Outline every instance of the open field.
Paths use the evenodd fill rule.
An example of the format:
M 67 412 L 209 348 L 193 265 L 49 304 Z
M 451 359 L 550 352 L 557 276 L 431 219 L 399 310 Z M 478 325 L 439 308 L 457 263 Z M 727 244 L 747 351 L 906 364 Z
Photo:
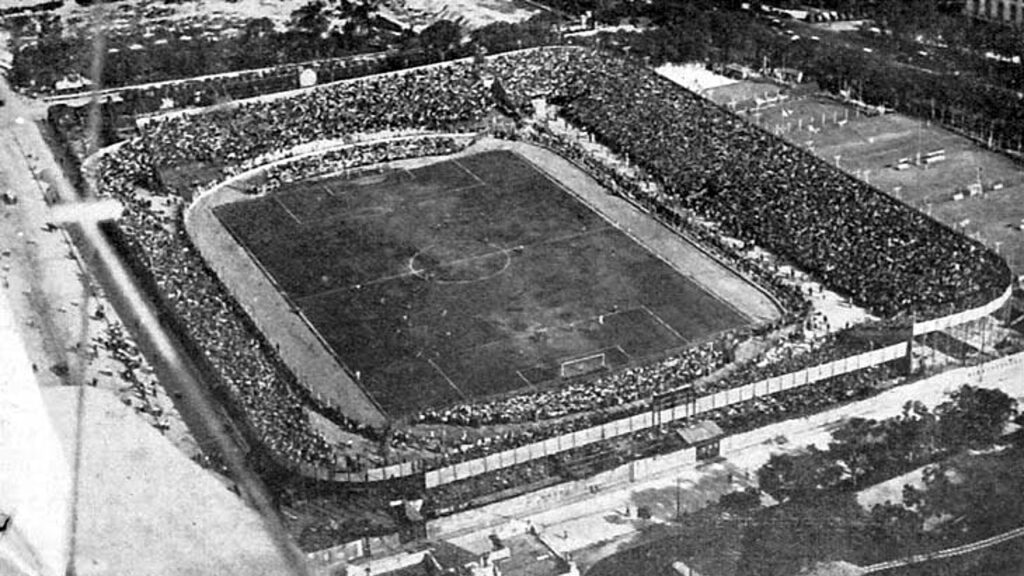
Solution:
M 1018 228 L 1024 221 L 1024 167 L 1009 157 L 986 149 L 977 143 L 932 123 L 896 114 L 867 116 L 841 103 L 826 99 L 802 98 L 763 108 L 747 116 L 769 132 L 776 133 L 860 178 L 942 222 L 982 241 L 1001 252 L 1017 275 L 1024 273 L 1024 232 Z M 945 160 L 932 163 L 922 162 L 927 153 L 944 150 Z M 980 180 L 984 194 L 971 197 L 965 192 L 968 186 Z M 710 98 L 720 103 L 728 102 L 710 91 Z M 751 91 L 760 89 L 760 85 L 745 81 Z M 910 162 L 901 169 L 895 168 L 902 158 Z M 956 193 L 964 193 L 964 199 L 953 200 Z
M 748 323 L 746 318 L 632 240 L 519 155 L 498 150 L 408 169 L 308 181 L 284 188 L 267 197 L 217 207 L 218 216 L 275 281 L 384 411 L 394 416 L 450 402 L 490 396 L 560 381 L 562 363 L 599 354 L 612 367 L 702 341 L 715 333 Z M 586 362 L 582 369 L 597 367 L 598 362 Z
M 767 96 L 772 97 L 780 92 L 780 86 L 767 82 L 745 81 L 734 81 L 730 83 L 711 87 L 704 90 L 700 94 L 711 100 L 724 105 L 733 102 L 737 103 L 750 101 Z

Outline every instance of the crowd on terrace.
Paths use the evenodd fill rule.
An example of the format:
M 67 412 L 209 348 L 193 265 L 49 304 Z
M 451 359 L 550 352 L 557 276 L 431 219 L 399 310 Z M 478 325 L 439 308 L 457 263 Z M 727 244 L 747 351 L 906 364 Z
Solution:
M 100 192 L 118 197 L 126 206 L 119 228 L 129 252 L 175 314 L 200 355 L 213 368 L 265 445 L 292 462 L 330 464 L 335 458 L 328 443 L 311 428 L 303 409 L 304 393 L 203 262 L 174 218 L 149 209 L 148 194 L 162 194 L 159 168 L 204 163 L 221 166 L 228 174 L 299 144 L 407 129 L 473 131 L 495 107 L 487 79 L 499 79 L 513 104 L 528 112 L 530 97 L 543 96 L 559 104 L 569 119 L 639 166 L 658 182 L 665 195 L 658 201 L 694 211 L 719 223 L 727 234 L 763 246 L 821 278 L 825 284 L 851 295 L 855 302 L 886 316 L 932 316 L 994 298 L 1006 285 L 1008 270 L 995 254 L 813 158 L 631 62 L 604 53 L 565 47 L 504 54 L 481 64 L 464 61 L 362 79 L 309 91 L 295 96 L 244 104 L 200 116 L 180 115 L 150 122 L 139 137 L 102 158 L 98 172 Z M 626 403 L 707 373 L 724 363 L 724 350 L 706 345 L 665 363 L 607 376 L 596 382 L 489 404 L 435 410 L 429 418 L 460 425 L 519 422 Z M 339 152 L 330 161 L 348 167 L 439 150 L 425 138 L 422 146 L 375 144 Z M 543 434 L 531 427 L 521 434 L 458 449 L 460 458 L 529 441 Z M 593 422 L 588 416 L 552 429 L 556 432 Z M 720 387 L 748 381 L 757 374 L 721 380 Z M 831 357 L 835 352 L 814 352 L 797 363 Z M 441 451 L 458 444 L 457 438 L 436 447 Z M 408 435 L 396 434 L 396 442 L 415 442 Z M 274 178 L 291 177 L 285 170 Z
M 732 242 L 716 231 L 692 221 L 688 214 L 678 211 L 667 195 L 642 180 L 644 174 L 629 176 L 594 157 L 577 142 L 564 135 L 556 133 L 543 125 L 537 125 L 531 130 L 522 130 L 515 135 L 552 150 L 580 166 L 609 190 L 649 209 L 665 223 L 676 228 L 681 233 L 692 238 L 769 291 L 782 303 L 784 313 L 778 324 L 786 324 L 793 319 L 803 317 L 810 306 L 800 287 L 779 274 L 777 267 L 764 258 L 751 258 L 745 244 Z
M 666 360 L 645 366 L 630 368 L 588 381 L 581 381 L 549 390 L 520 394 L 501 400 L 476 404 L 463 404 L 445 408 L 423 410 L 417 416 L 417 420 L 453 425 L 476 426 L 483 424 L 521 423 L 562 417 L 571 414 L 609 409 L 649 398 L 657 390 L 679 386 L 711 373 L 728 362 L 731 350 L 727 342 L 715 341 L 685 351 Z
M 1007 285 L 1010 273 L 1004 262 L 980 243 L 954 233 L 933 220 L 800 149 L 689 92 L 677 89 L 670 81 L 620 58 L 597 57 L 601 63 L 594 74 L 569 80 L 554 96 L 566 118 L 654 176 L 668 195 L 668 201 L 719 224 L 725 234 L 755 244 L 788 259 L 855 302 L 883 317 L 903 316 L 933 317 L 993 300 Z
M 198 162 L 234 165 L 254 160 L 264 155 L 313 141 L 335 139 L 363 133 L 376 133 L 413 127 L 431 130 L 458 130 L 473 126 L 490 110 L 490 93 L 479 79 L 477 70 L 466 61 L 365 78 L 328 86 L 291 96 L 244 103 L 232 108 L 203 115 L 178 115 L 147 123 L 141 139 L 154 163 L 160 166 Z

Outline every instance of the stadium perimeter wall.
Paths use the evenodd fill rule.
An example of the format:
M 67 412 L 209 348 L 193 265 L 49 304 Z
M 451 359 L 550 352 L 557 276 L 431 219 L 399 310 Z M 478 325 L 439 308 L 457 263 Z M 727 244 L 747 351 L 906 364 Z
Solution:
M 433 520 L 427 522 L 427 537 L 432 538 L 470 528 L 477 529 L 505 525 L 510 517 L 522 515 L 524 510 L 546 510 L 569 499 L 590 497 L 596 491 L 645 479 L 683 466 L 696 464 L 696 450 L 685 449 L 676 452 L 635 460 L 588 478 L 559 484 L 477 508 Z
M 648 479 L 679 467 L 697 464 L 695 449 L 689 448 L 672 453 L 651 457 L 627 463 L 608 471 L 583 480 L 563 483 L 499 502 L 429 521 L 427 525 L 428 537 L 437 537 L 470 528 L 476 529 L 506 525 L 508 517 L 521 517 L 525 514 L 547 510 L 556 502 L 564 504 L 567 499 L 591 497 L 594 492 Z M 907 385 L 930 389 L 950 391 L 965 383 L 980 381 L 986 374 L 998 379 L 1024 373 L 1024 351 L 981 364 L 949 370 Z M 769 425 L 764 427 L 723 438 L 721 442 L 721 454 L 726 457 L 753 446 L 773 441 L 779 434 L 778 426 Z M 821 426 L 835 417 L 825 413 L 810 417 L 809 426 Z M 1012 396 L 1024 396 L 1024 381 L 1018 381 L 1018 385 L 1008 392 Z M 902 406 L 893 404 L 893 414 L 898 413 Z

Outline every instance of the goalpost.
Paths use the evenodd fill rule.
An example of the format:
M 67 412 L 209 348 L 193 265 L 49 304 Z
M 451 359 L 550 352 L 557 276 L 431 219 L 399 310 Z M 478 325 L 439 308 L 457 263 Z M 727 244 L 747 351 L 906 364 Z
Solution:
M 560 376 L 563 378 L 570 378 L 602 369 L 606 367 L 606 354 L 602 352 L 595 354 L 567 361 L 560 363 Z

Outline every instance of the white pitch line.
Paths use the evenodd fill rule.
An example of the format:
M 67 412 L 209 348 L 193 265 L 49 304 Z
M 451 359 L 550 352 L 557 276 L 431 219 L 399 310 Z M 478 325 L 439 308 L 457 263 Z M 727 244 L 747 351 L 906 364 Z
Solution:
M 645 305 L 641 305 L 641 308 L 647 312 L 653 319 L 664 327 L 684 343 L 688 341 L 679 334 L 679 333 Z
M 459 394 L 462 399 L 467 399 L 467 397 L 458 387 L 438 365 L 432 359 L 428 358 L 427 361 L 436 371 L 442 375 L 442 376 L 453 389 Z
M 627 361 L 631 361 L 632 360 L 632 356 L 625 351 L 622 347 L 622 346 L 617 344 L 615 347 L 617 349 L 622 353 L 627 360 Z
M 277 204 L 299 225 L 302 225 L 303 223 L 296 215 L 281 202 L 277 195 L 273 195 L 272 197 Z
M 456 158 L 451 161 L 462 170 L 476 180 L 481 184 L 487 185 L 488 184 L 474 173 L 460 163 Z
M 525 377 L 520 370 L 515 370 L 516 374 L 529 386 L 534 386 L 532 382 Z

